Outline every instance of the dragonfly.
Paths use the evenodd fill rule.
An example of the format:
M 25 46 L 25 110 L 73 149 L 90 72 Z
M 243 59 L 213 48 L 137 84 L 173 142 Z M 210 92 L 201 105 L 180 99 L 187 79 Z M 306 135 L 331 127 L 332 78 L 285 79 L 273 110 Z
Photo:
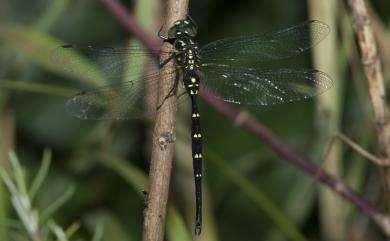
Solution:
M 290 102 L 306 99 L 319 95 L 330 88 L 333 83 L 331 77 L 322 71 L 308 68 L 304 69 L 292 68 L 265 69 L 261 67 L 262 63 L 291 58 L 308 50 L 323 40 L 330 32 L 329 26 L 321 21 L 309 20 L 289 28 L 273 32 L 220 39 L 200 47 L 195 39 L 199 28 L 188 15 L 186 18 L 175 22 L 173 26 L 169 28 L 167 36 L 161 36 L 165 42 L 171 43 L 174 50 L 168 53 L 170 57 L 168 61 L 174 61 L 176 66 L 173 71 L 179 74 L 183 88 L 181 93 L 176 93 L 180 87 L 174 87 L 174 93 L 181 98 L 186 95 L 191 101 L 191 131 L 193 168 L 195 183 L 195 205 L 196 209 L 195 226 L 195 234 L 200 235 L 202 228 L 202 135 L 197 97 L 201 91 L 208 91 L 209 95 L 219 100 L 237 104 L 261 106 L 265 106 Z M 73 115 L 82 119 L 128 119 L 144 117 L 145 112 L 143 106 L 145 98 L 144 90 L 156 88 L 158 81 L 173 72 L 159 73 L 158 69 L 152 73 L 144 74 L 125 72 L 123 66 L 136 66 L 153 56 L 153 52 L 140 46 L 126 47 L 98 47 L 91 45 L 63 45 L 55 52 L 56 58 L 66 70 L 75 74 L 93 79 L 104 78 L 110 81 L 116 81 L 120 78 L 126 80 L 121 82 L 80 92 L 71 97 L 66 103 L 67 110 Z M 80 71 L 78 67 L 88 61 L 98 67 Z M 78 57 L 70 60 L 66 57 L 71 52 L 84 53 Z M 249 67 L 248 60 L 258 65 Z M 203 84 L 208 88 L 202 88 Z

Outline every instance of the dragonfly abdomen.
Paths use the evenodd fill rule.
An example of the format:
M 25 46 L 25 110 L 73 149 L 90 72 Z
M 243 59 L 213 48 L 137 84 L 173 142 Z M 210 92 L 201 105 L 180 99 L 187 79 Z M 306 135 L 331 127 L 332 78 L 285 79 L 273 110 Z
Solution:
M 192 150 L 193 168 L 195 181 L 196 211 L 196 215 L 195 232 L 198 236 L 201 232 L 202 220 L 202 161 L 203 158 L 202 153 L 202 138 L 200 122 L 200 116 L 197 105 L 197 95 L 191 95 L 192 108 L 191 121 L 191 128 Z
M 195 232 L 198 236 L 201 232 L 202 218 L 202 158 L 203 160 L 202 151 L 202 137 L 200 121 L 200 114 L 198 110 L 197 101 L 197 97 L 199 88 L 199 84 L 200 78 L 196 71 L 192 70 L 188 70 L 184 74 L 183 80 L 186 87 L 187 91 L 190 96 L 192 105 L 191 106 L 191 128 L 192 150 L 193 168 L 195 181 L 196 211 L 196 217 Z
M 198 236 L 201 232 L 202 220 L 202 157 L 202 138 L 200 122 L 200 115 L 198 109 L 197 102 L 197 98 L 199 91 L 200 76 L 198 73 L 198 69 L 199 65 L 192 62 L 194 61 L 190 61 L 184 68 L 183 80 L 186 90 L 189 95 L 191 99 L 191 128 L 192 150 L 193 168 L 195 181 L 196 211 L 196 215 L 195 232 Z M 196 55 L 191 56 L 192 53 L 190 53 L 188 60 L 195 59 Z

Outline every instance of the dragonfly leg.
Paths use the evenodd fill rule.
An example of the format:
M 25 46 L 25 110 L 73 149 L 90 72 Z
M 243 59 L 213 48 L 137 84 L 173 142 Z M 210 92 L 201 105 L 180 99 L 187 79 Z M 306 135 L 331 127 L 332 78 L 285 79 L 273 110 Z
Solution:
M 173 59 L 175 58 L 175 54 L 173 52 L 171 56 L 170 56 L 161 63 L 160 63 L 159 67 L 162 68 L 169 62 Z
M 177 87 L 179 80 L 179 74 L 176 70 L 176 74 L 174 83 L 169 92 L 164 98 L 161 104 L 159 106 L 158 104 L 157 110 L 159 110 L 164 103 L 168 98 L 173 97 L 176 93 Z
M 168 37 L 163 35 L 161 32 L 162 32 L 163 26 L 164 25 L 162 25 L 159 30 L 158 33 L 158 37 L 164 40 L 168 40 Z

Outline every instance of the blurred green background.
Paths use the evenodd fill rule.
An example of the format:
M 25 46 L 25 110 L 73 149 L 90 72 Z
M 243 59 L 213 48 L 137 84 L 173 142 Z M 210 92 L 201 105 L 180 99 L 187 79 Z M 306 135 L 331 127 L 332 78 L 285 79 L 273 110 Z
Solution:
M 1 169 L 12 175 L 17 187 L 11 193 L 5 185 L 0 186 L 0 241 L 27 240 L 62 240 L 62 231 L 66 232 L 70 240 L 87 240 L 122 241 L 141 240 L 144 202 L 142 191 L 147 189 L 147 175 L 150 156 L 148 141 L 152 124 L 141 120 L 119 121 L 87 121 L 74 118 L 65 111 L 64 102 L 78 90 L 101 85 L 98 81 L 87 81 L 81 76 L 71 76 L 52 60 L 53 49 L 64 43 L 93 44 L 103 46 L 124 45 L 135 39 L 117 21 L 101 1 L 93 0 L 1 0 L 0 5 L 0 156 Z M 343 1 L 327 0 L 277 0 L 269 1 L 198 0 L 190 2 L 189 13 L 199 26 L 198 38 L 200 45 L 224 37 L 265 32 L 290 27 L 308 19 L 320 19 L 332 27 L 329 37 L 310 52 L 289 61 L 289 65 L 316 68 L 328 73 L 334 80 L 333 88 L 319 97 L 311 100 L 268 107 L 243 107 L 296 151 L 316 162 L 351 186 L 380 210 L 386 210 L 382 179 L 378 168 L 346 145 L 336 141 L 328 158 L 322 159 L 333 134 L 342 132 L 372 153 L 377 153 L 376 139 L 367 88 L 353 31 L 350 13 Z M 271 241 L 294 240 L 385 240 L 378 227 L 362 214 L 284 159 L 254 137 L 238 128 L 202 101 L 200 107 L 204 140 L 204 227 L 201 236 L 195 240 L 258 240 Z M 188 107 L 184 102 L 178 113 L 178 122 L 167 225 L 167 240 L 193 240 L 194 198 Z M 165 2 L 153 0 L 121 1 L 151 36 L 155 36 L 162 23 Z M 385 0 L 372 0 L 370 6 L 376 36 L 380 39 L 378 47 L 384 64 L 384 73 L 390 73 L 389 56 L 390 2 Z M 25 207 L 13 208 L 18 199 Z M 16 156 L 9 157 L 9 150 L 15 150 Z M 21 165 L 17 165 L 16 155 Z

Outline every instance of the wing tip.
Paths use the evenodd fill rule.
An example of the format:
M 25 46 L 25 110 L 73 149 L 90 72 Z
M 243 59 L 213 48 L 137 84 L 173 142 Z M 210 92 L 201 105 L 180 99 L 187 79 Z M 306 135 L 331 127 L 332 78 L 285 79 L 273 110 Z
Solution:
M 317 26 L 321 26 L 322 34 L 321 34 L 323 37 L 322 36 L 321 40 L 325 38 L 331 31 L 331 30 L 330 26 L 326 23 L 320 20 L 312 19 L 314 20 L 309 20 L 305 23 L 314 24 Z

